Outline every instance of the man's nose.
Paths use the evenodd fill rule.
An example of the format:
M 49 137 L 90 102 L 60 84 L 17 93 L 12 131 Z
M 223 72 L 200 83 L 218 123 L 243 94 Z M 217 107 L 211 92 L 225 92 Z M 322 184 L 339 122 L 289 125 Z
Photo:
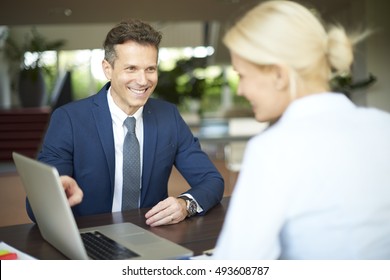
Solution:
M 145 85 L 147 82 L 147 77 L 144 71 L 140 71 L 138 74 L 137 79 L 137 83 L 141 85 Z

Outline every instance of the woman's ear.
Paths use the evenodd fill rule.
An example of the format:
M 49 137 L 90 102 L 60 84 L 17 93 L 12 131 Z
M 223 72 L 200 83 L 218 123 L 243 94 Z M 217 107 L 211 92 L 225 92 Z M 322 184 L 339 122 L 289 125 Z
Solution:
M 276 90 L 281 91 L 287 90 L 289 86 L 289 74 L 288 70 L 285 66 L 281 65 L 275 65 L 275 86 Z
M 105 75 L 108 80 L 111 80 L 112 71 L 112 67 L 110 63 L 106 60 L 104 59 L 102 62 L 102 68 Z

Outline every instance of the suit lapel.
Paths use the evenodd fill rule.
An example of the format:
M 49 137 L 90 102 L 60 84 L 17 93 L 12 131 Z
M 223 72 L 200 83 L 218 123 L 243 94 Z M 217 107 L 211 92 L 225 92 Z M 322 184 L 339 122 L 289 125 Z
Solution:
M 150 178 L 152 175 L 152 170 L 157 142 L 157 121 L 154 115 L 150 109 L 147 102 L 145 105 L 143 113 L 144 131 L 144 136 L 143 157 L 142 178 L 141 201 L 141 205 L 142 205 L 149 186 Z
M 115 152 L 113 132 L 111 115 L 108 107 L 107 96 L 107 90 L 109 87 L 109 82 L 101 91 L 96 94 L 93 100 L 92 113 L 94 117 L 95 121 L 95 125 L 98 132 L 99 136 L 104 152 L 108 166 L 111 185 L 111 190 L 113 195 L 114 188 L 115 170 Z

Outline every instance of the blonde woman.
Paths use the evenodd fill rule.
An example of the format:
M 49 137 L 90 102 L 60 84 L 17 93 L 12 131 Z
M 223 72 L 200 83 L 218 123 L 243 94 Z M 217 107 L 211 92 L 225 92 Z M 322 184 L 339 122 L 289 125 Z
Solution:
M 215 259 L 390 259 L 390 114 L 374 109 L 358 108 L 342 94 L 330 92 L 329 80 L 333 73 L 349 71 L 353 60 L 353 45 L 366 34 L 351 39 L 341 26 L 325 27 L 310 10 L 297 3 L 289 1 L 266 1 L 253 8 L 228 31 L 223 40 L 230 51 L 232 63 L 240 78 L 237 93 L 250 101 L 256 120 L 273 124 L 266 130 L 249 141 L 245 154 L 243 164 L 231 201 L 225 222 L 214 252 Z

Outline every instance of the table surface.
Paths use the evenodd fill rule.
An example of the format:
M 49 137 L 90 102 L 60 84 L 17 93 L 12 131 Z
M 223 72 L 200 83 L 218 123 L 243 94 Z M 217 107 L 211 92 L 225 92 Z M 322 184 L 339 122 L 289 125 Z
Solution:
M 204 216 L 196 216 L 185 220 L 177 224 L 152 228 L 146 225 L 144 215 L 150 209 L 138 209 L 125 212 L 120 212 L 81 217 L 76 219 L 79 228 L 83 228 L 115 223 L 130 222 L 135 224 L 152 232 L 157 235 L 172 241 L 185 247 L 193 251 L 195 255 L 200 255 L 206 250 L 214 248 L 224 220 L 229 201 L 229 197 L 225 197 L 218 205 L 213 208 Z M 42 237 L 36 224 L 23 224 L 4 227 L 0 227 L 0 240 L 15 248 L 32 256 L 38 259 L 43 259 L 52 260 L 65 259 L 67 258 L 42 238 Z

